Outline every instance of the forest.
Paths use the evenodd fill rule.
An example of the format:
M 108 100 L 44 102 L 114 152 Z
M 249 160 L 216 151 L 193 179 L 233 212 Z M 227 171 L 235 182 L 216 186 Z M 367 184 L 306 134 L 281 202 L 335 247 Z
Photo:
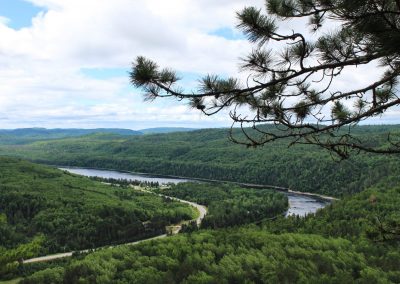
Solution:
M 22 265 L 11 261 L 31 257 L 45 253 L 112 243 L 120 243 L 153 234 L 165 224 L 192 219 L 195 214 L 192 209 L 181 204 L 134 191 L 122 180 L 89 179 L 14 158 L 1 158 L 0 185 L 0 222 L 2 279 L 19 278 L 21 283 L 288 283 L 400 283 L 400 253 L 399 249 L 400 219 L 398 207 L 400 195 L 397 155 L 390 156 L 359 155 L 340 163 L 317 148 L 306 146 L 287 147 L 273 143 L 271 152 L 264 149 L 245 149 L 225 141 L 226 129 L 126 137 L 122 135 L 94 134 L 78 137 L 38 141 L 21 145 L 0 145 L 0 153 L 53 164 L 57 161 L 65 165 L 99 167 L 218 179 L 238 181 L 270 184 L 338 196 L 340 200 L 304 218 L 282 216 L 288 205 L 285 195 L 267 190 L 244 188 L 232 184 L 199 182 L 151 189 L 157 192 L 208 205 L 208 214 L 199 230 L 190 224 L 179 235 L 130 246 L 119 246 L 52 262 Z M 384 127 L 359 127 L 359 135 L 369 135 L 371 143 L 384 143 Z M 139 230 L 148 219 L 152 223 L 151 232 Z M 398 126 L 391 126 L 391 131 L 397 131 Z M 139 234 L 132 237 L 131 231 Z
M 260 226 L 250 225 L 226 229 L 204 230 L 179 235 L 162 240 L 153 241 L 130 247 L 125 246 L 76 257 L 60 265 L 49 264 L 25 279 L 20 283 L 253 283 L 400 283 L 400 259 L 399 240 L 383 230 L 376 220 L 380 219 L 386 229 L 392 228 L 395 223 L 399 230 L 400 218 L 398 208 L 400 200 L 400 190 L 398 186 L 391 189 L 377 186 L 366 191 L 336 202 L 314 215 L 303 218 L 294 217 L 265 221 Z
M 400 284 L 400 0 L 284 0 L 232 1 L 26 0 L 0 1 L 0 284 L 275 284 Z
M 128 242 L 164 233 L 166 225 L 175 224 L 181 221 L 194 219 L 198 214 L 196 210 L 188 205 L 151 194 L 136 191 L 129 187 L 111 186 L 49 167 L 11 158 L 0 158 L 0 251 L 10 252 L 15 248 L 18 255 L 18 247 L 25 245 L 28 252 L 31 241 L 36 247 L 30 252 L 16 259 L 48 254 L 83 249 L 89 249 L 101 246 Z
M 286 195 L 272 190 L 264 189 L 260 189 L 242 188 L 238 186 L 230 184 L 187 183 L 182 183 L 166 188 L 157 189 L 156 192 L 201 204 L 207 206 L 208 210 L 207 214 L 201 224 L 201 228 L 212 228 L 214 229 L 244 224 L 259 221 L 268 218 L 272 218 L 285 213 L 288 207 L 288 200 Z
M 0 143 L 0 155 L 16 156 L 41 163 L 111 169 L 158 174 L 241 182 L 287 187 L 295 190 L 319 193 L 340 197 L 359 192 L 375 184 L 375 182 L 389 176 L 394 178 L 398 177 L 397 170 L 400 166 L 400 160 L 398 155 L 384 156 L 386 155 L 361 154 L 340 162 L 322 149 L 315 146 L 297 145 L 289 148 L 283 143 L 271 143 L 264 147 L 253 149 L 231 143 L 228 139 L 228 129 L 205 129 L 190 132 L 129 136 L 100 133 L 77 137 L 72 137 L 52 140 L 44 139 L 23 145 Z M 371 145 L 385 145 L 387 141 L 387 131 L 391 131 L 393 137 L 399 134 L 400 127 L 396 125 L 390 126 L 358 126 L 353 129 L 353 134 L 368 140 Z M 238 129 L 236 135 L 241 136 Z

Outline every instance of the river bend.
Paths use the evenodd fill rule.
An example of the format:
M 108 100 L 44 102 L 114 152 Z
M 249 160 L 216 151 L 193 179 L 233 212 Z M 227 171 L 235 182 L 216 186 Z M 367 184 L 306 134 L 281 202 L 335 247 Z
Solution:
M 157 182 L 161 184 L 173 183 L 192 182 L 198 181 L 193 179 L 187 178 L 177 178 L 157 176 L 133 173 L 115 171 L 72 167 L 60 167 L 60 169 L 76 174 L 91 177 L 112 178 L 116 179 L 137 180 L 145 182 Z M 285 216 L 294 215 L 304 216 L 311 213 L 315 213 L 319 209 L 323 208 L 330 203 L 319 198 L 315 198 L 312 196 L 306 196 L 301 194 L 295 193 L 286 193 L 288 196 L 289 208 Z

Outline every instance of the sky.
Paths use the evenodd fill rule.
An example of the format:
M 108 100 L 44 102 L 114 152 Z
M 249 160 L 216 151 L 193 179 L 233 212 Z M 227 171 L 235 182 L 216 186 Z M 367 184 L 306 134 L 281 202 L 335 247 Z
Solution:
M 198 79 L 203 75 L 213 73 L 236 77 L 238 70 L 238 59 L 251 50 L 251 46 L 235 28 L 236 22 L 235 13 L 247 6 L 263 7 L 263 0 L 104 0 L 0 0 L 0 128 L 42 127 L 53 128 L 78 128 L 113 127 L 136 129 L 165 126 L 206 128 L 230 126 L 231 122 L 226 112 L 212 117 L 206 117 L 182 103 L 165 99 L 151 103 L 143 101 L 141 91 L 130 85 L 128 73 L 135 58 L 140 55 L 151 58 L 162 66 L 174 68 L 183 79 L 182 84 L 189 89 L 194 88 Z M 374 71 L 367 70 L 361 74 L 352 72 L 341 84 L 345 86 L 357 82 L 362 83 L 374 76 Z M 383 118 L 375 119 L 375 123 L 397 123 L 399 115 L 393 111 Z

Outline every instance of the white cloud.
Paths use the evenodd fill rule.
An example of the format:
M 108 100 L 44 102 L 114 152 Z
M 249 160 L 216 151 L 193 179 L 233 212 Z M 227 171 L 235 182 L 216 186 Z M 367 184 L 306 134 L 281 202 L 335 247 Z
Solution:
M 217 29 L 236 26 L 235 12 L 246 6 L 255 5 L 263 8 L 264 0 L 222 0 L 218 1 L 206 0 L 172 0 L 168 1 L 158 0 L 26 0 L 38 6 L 46 8 L 46 12 L 41 12 L 33 20 L 32 27 L 14 30 L 7 26 L 8 19 L 0 17 L 0 119 L 0 128 L 19 126 L 90 127 L 97 125 L 134 127 L 139 123 L 147 124 L 146 119 L 160 125 L 164 122 L 176 121 L 182 124 L 229 125 L 229 119 L 226 115 L 212 118 L 201 118 L 197 111 L 188 111 L 186 106 L 176 105 L 171 101 L 162 101 L 151 104 L 142 102 L 139 91 L 127 88 L 129 78 L 97 79 L 83 76 L 81 68 L 122 68 L 129 69 L 131 61 L 138 55 L 144 55 L 157 61 L 160 65 L 175 68 L 181 73 L 221 73 L 227 75 L 237 75 L 238 56 L 243 56 L 251 47 L 245 40 L 229 40 L 210 34 Z M 364 76 L 353 76 L 351 80 L 365 80 Z

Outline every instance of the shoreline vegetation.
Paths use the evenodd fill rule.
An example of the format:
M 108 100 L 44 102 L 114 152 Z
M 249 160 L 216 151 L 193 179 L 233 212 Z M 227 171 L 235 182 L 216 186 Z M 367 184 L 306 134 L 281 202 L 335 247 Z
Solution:
M 61 170 L 68 169 L 85 169 L 94 170 L 111 171 L 131 174 L 145 176 L 150 177 L 169 178 L 173 178 L 185 180 L 190 180 L 207 182 L 216 183 L 223 183 L 232 184 L 240 186 L 249 188 L 266 189 L 270 189 L 278 191 L 285 192 L 297 195 L 301 195 L 316 198 L 330 202 L 340 200 L 340 199 L 334 197 L 316 193 L 298 191 L 283 187 L 271 185 L 266 185 L 246 183 L 228 181 L 224 180 L 209 179 L 188 177 L 182 176 L 168 175 L 138 172 L 122 170 L 106 168 L 84 167 L 73 166 L 55 165 L 50 164 L 48 165 Z

